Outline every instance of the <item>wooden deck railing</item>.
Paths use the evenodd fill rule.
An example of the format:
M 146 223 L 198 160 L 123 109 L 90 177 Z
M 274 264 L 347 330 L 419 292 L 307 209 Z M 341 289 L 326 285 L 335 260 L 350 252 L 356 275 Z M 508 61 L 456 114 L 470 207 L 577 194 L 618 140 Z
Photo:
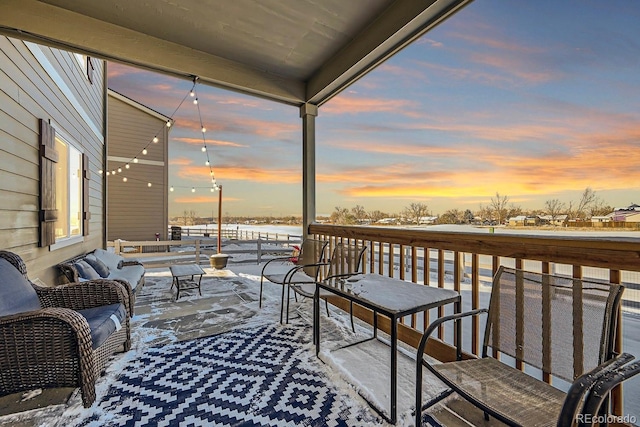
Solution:
M 330 239 L 333 243 L 346 240 L 369 246 L 365 272 L 373 272 L 442 288 L 448 281 L 454 289 L 460 291 L 463 283 L 471 288 L 469 292 L 463 294 L 463 300 L 469 297 L 471 308 L 480 308 L 480 282 L 488 282 L 501 264 L 513 267 L 544 272 L 554 272 L 563 271 L 575 278 L 581 278 L 586 271 L 610 282 L 619 283 L 629 275 L 637 275 L 640 270 L 640 242 L 634 238 L 618 238 L 515 235 L 511 234 L 440 232 L 421 229 L 402 229 L 378 227 L 344 226 L 313 224 L 309 227 L 309 234 L 319 238 Z M 428 322 L 428 313 L 424 313 L 421 323 L 414 316 L 399 326 L 399 338 L 415 348 Z M 446 341 L 444 331 L 440 330 L 437 337 L 442 341 L 433 340 L 429 343 L 428 352 L 440 360 L 450 360 L 455 357 L 452 338 Z M 478 319 L 474 317 L 471 327 L 471 353 L 478 355 L 481 350 L 482 339 Z M 612 398 L 614 413 L 622 415 L 622 392 L 616 389 Z M 372 322 L 372 314 L 364 308 L 355 308 L 354 315 L 366 321 Z M 622 320 L 618 319 L 616 350 L 622 351 Z M 379 319 L 377 324 L 388 328 L 383 319 Z M 449 280 L 445 280 L 445 275 L 451 275 Z M 545 380 L 550 382 L 551 378 L 545 376 Z

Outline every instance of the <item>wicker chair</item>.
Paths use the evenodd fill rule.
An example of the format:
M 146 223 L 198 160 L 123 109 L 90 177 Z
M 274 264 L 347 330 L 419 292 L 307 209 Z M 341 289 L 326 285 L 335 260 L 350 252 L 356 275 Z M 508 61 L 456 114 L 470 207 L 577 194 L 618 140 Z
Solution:
M 575 419 L 581 400 L 594 384 L 584 379 L 595 379 L 599 372 L 607 372 L 608 366 L 615 357 L 613 350 L 616 326 L 624 287 L 619 285 L 524 271 L 500 267 L 493 280 L 489 307 L 444 317 L 433 322 L 425 332 L 418 347 L 416 371 L 416 425 L 420 425 L 422 411 L 454 392 L 484 411 L 487 420 L 491 415 L 509 426 L 569 426 Z M 477 316 L 486 312 L 486 324 L 481 358 L 461 360 L 461 333 L 457 338 L 458 361 L 432 364 L 423 357 L 425 346 L 430 335 L 447 321 L 461 322 L 464 317 Z M 426 404 L 422 405 L 422 368 L 423 364 L 450 388 Z M 572 385 L 568 394 L 539 379 L 527 374 L 525 370 L 546 378 L 563 380 Z
M 285 302 L 285 291 L 291 283 L 301 283 L 305 282 L 313 284 L 317 276 L 319 263 L 322 263 L 326 256 L 325 251 L 328 242 L 314 239 L 305 239 L 302 244 L 299 253 L 296 257 L 281 257 L 270 260 L 263 266 L 261 273 L 259 305 L 261 308 L 264 279 L 276 284 L 282 286 L 280 323 L 283 319 L 283 310 Z
M 122 284 L 108 280 L 96 280 L 53 287 L 43 287 L 35 285 L 28 278 L 24 262 L 17 254 L 0 250 L 0 271 L 4 272 L 0 277 L 0 364 L 0 395 L 41 388 L 80 387 L 84 407 L 89 407 L 95 400 L 95 380 L 103 371 L 109 357 L 120 348 L 127 352 L 131 347 L 130 337 L 128 295 Z

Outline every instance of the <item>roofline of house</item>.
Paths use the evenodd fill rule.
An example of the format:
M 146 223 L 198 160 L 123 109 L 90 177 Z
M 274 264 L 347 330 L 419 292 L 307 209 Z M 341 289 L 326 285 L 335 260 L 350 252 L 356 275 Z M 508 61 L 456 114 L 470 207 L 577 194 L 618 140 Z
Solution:
M 163 121 L 171 120 L 171 118 L 148 107 L 110 88 L 108 90 L 108 95 L 120 100 L 125 103 Z

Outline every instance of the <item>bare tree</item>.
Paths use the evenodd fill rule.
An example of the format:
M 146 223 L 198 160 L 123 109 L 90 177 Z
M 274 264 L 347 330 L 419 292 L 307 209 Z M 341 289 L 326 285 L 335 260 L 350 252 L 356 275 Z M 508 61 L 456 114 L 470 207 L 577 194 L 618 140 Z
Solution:
M 551 217 L 551 222 L 554 224 L 559 215 L 565 210 L 565 204 L 558 199 L 546 200 L 545 205 L 547 214 Z
M 370 212 L 369 211 L 368 215 L 372 222 L 376 222 L 384 218 L 389 216 L 389 215 L 379 210 L 375 210 Z
M 355 216 L 350 213 L 349 209 L 346 208 L 336 207 L 334 212 L 332 213 L 330 218 L 332 223 L 337 224 L 348 225 L 357 223 Z
M 492 196 L 490 203 L 490 207 L 494 214 L 494 216 L 498 222 L 498 224 L 502 224 L 506 216 L 507 212 L 506 208 L 509 199 L 508 196 L 501 196 L 497 191 L 494 199 Z
M 351 209 L 351 212 L 357 221 L 358 223 L 362 223 L 363 221 L 367 219 L 367 214 L 363 206 L 359 205 L 357 205 Z
M 583 192 L 574 214 L 577 219 L 585 219 L 590 209 L 593 204 L 597 203 L 598 199 L 596 195 L 594 190 L 591 189 L 591 187 L 587 187 Z
M 429 215 L 429 210 L 427 205 L 423 203 L 411 203 L 407 208 L 406 206 L 403 212 L 403 216 L 407 218 L 410 221 L 416 224 L 419 224 L 422 217 Z
M 465 222 L 465 213 L 458 209 L 449 209 L 443 214 L 438 217 L 438 222 L 442 224 L 461 224 Z

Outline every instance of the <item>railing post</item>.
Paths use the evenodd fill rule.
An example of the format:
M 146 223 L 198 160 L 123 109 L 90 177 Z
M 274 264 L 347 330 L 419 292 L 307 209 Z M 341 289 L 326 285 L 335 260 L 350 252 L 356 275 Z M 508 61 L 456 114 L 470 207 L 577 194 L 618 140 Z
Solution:
M 196 239 L 195 242 L 195 261 L 197 265 L 200 265 L 200 239 Z
M 121 241 L 120 239 L 116 239 L 114 242 L 114 252 L 119 255 L 121 251 Z

